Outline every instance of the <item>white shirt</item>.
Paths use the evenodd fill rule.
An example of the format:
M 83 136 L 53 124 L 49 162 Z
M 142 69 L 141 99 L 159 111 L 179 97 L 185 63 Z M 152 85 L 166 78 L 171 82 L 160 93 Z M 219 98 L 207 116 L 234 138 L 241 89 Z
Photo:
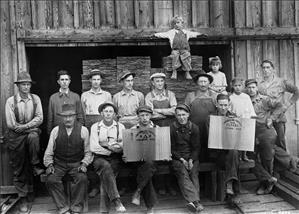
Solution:
M 98 91 L 100 92 L 94 92 L 91 88 L 90 90 L 83 93 L 82 93 L 81 97 L 81 101 L 83 108 L 85 114 L 88 115 L 95 115 L 93 114 L 99 115 L 98 109 L 99 105 L 104 104 L 102 103 L 110 102 L 112 101 L 112 97 L 110 93 L 106 91 L 102 90 Z
M 256 116 L 252 102 L 248 94 L 242 93 L 239 95 L 238 95 L 234 93 L 230 95 L 230 99 L 231 109 L 232 113 L 234 113 L 239 117 L 245 118 L 249 118 L 253 116 Z

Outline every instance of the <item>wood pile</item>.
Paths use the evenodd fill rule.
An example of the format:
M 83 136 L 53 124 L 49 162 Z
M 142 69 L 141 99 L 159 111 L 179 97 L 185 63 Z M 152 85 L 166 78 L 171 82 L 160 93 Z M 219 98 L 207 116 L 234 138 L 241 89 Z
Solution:
M 197 71 L 201 70 L 202 68 L 203 61 L 203 57 L 201 56 L 191 56 L 191 64 L 192 70 Z M 171 55 L 166 57 L 163 57 L 162 61 L 163 63 L 163 68 L 167 71 L 172 71 L 172 59 Z

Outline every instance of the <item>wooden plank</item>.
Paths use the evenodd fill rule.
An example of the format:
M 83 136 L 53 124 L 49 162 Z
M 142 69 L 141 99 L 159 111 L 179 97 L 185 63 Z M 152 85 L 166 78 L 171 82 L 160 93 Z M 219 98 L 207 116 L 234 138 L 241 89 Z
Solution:
M 203 0 L 199 1 L 195 0 L 192 0 L 192 26 L 195 27 L 205 27 L 205 28 L 209 27 L 210 23 L 209 24 L 210 20 L 209 11 L 210 11 L 209 6 L 209 0 Z
M 223 1 L 215 0 L 211 0 L 210 3 L 210 21 L 211 27 L 225 28 L 230 26 L 230 1 Z
M 79 28 L 80 26 L 80 21 L 79 6 L 79 0 L 73 0 L 73 18 L 74 28 Z
M 235 44 L 235 77 L 247 78 L 247 69 L 246 62 L 247 64 L 246 47 L 246 42 L 242 41 L 236 41 Z
M 279 26 L 286 27 L 291 27 L 295 26 L 295 1 L 288 0 L 288 1 L 283 0 L 279 0 L 279 17 Z
M 39 29 L 46 29 L 46 18 L 47 14 L 46 5 L 46 1 L 35 1 L 36 7 L 36 16 L 32 18 L 36 18 L 36 20 L 37 26 L 35 26 Z
M 245 1 L 235 1 L 233 2 L 234 6 L 234 27 L 245 27 L 246 25 L 246 16 L 243 14 L 247 14 L 245 13 L 246 5 Z
M 267 40 L 263 41 L 263 50 L 262 48 L 263 56 L 263 60 L 267 60 L 265 59 L 271 60 L 276 68 L 275 70 L 276 72 L 279 71 L 280 68 L 279 63 L 279 48 L 278 41 L 276 40 Z
M 247 65 L 248 77 L 251 78 L 256 78 L 259 82 L 262 78 L 262 77 L 260 65 L 262 61 L 262 42 L 260 41 L 248 40 L 247 43 Z
M 154 25 L 154 2 L 151 0 L 138 0 L 138 4 L 139 12 L 138 16 L 139 20 L 138 23 L 138 27 L 143 28 L 152 28 Z
M 266 0 L 262 0 L 262 4 L 263 20 L 262 18 L 263 26 L 265 27 L 269 27 L 278 26 L 278 3 L 277 5 L 278 0 L 272 0 L 270 1 Z
M 249 27 L 260 27 L 262 24 L 262 9 L 261 0 L 247 0 L 246 3 L 246 26 Z
M 59 27 L 59 2 L 61 1 L 57 0 L 53 0 L 52 3 L 52 14 L 53 28 L 56 29 Z
M 16 14 L 16 19 L 17 25 L 19 28 L 23 28 L 30 29 L 32 28 L 31 19 L 31 8 L 30 1 L 16 0 L 15 0 Z
M 32 29 L 38 29 L 37 16 L 37 5 L 35 0 L 30 0 L 31 4 L 31 17 L 32 25 Z
M 170 23 L 171 19 L 173 16 L 173 5 L 171 0 L 164 0 L 162 1 L 154 1 L 154 9 L 155 27 L 158 28 L 170 28 Z
M 299 26 L 299 2 L 297 1 L 295 1 L 295 26 Z
M 79 14 L 80 20 L 79 18 L 80 27 L 85 28 L 93 28 L 94 26 L 94 20 L 93 5 L 93 1 L 91 0 L 86 0 L 82 1 L 79 1 L 79 5 L 80 11 L 79 9 Z
M 122 29 L 123 28 L 130 28 L 130 29 L 134 28 L 134 1 L 132 0 L 128 0 L 124 1 L 115 1 L 116 7 L 117 24 L 118 28 Z
M 105 28 L 109 27 L 113 27 L 116 25 L 115 16 L 115 11 L 114 2 L 109 0 L 104 0 L 102 1 L 96 1 L 94 2 L 95 6 L 95 9 L 98 8 L 100 16 L 99 19 L 99 27 Z M 97 19 L 94 20 L 97 21 Z M 95 24 L 97 24 L 96 21 Z
M 16 186 L 11 186 L 8 185 L 4 186 L 0 186 L 0 192 L 1 196 L 3 194 L 13 194 L 18 193 L 15 187 Z
M 173 1 L 173 4 L 174 16 L 178 15 L 179 16 L 183 17 L 184 21 L 185 21 L 185 25 L 186 27 L 190 27 L 191 25 L 191 17 L 192 13 L 191 8 L 191 1 L 189 0 L 175 0 L 177 1 Z
M 286 201 L 292 205 L 296 208 L 299 209 L 299 195 L 294 193 L 294 192 L 290 190 L 284 186 L 278 183 L 277 182 L 275 189 L 278 195 L 284 199 Z
M 73 1 L 69 0 L 65 0 L 63 1 L 58 1 L 58 13 L 59 27 L 64 28 L 73 28 L 75 23 L 74 24 L 75 12 L 75 2 L 73 5 Z

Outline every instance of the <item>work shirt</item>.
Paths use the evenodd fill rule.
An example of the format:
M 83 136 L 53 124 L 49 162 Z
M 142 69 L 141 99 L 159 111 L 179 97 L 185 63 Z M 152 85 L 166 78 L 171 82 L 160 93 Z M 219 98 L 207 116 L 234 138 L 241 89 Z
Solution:
M 71 104 L 76 106 L 77 118 L 78 121 L 82 124 L 84 124 L 83 117 L 83 111 L 79 95 L 69 90 L 68 91 L 67 93 L 62 93 L 60 89 L 60 91 L 51 95 L 49 102 L 48 114 L 47 129 L 48 133 L 50 133 L 53 127 L 57 126 L 58 125 L 63 122 L 63 121 L 62 117 L 57 114 L 62 112 L 62 105 L 65 104 Z
M 179 33 L 179 30 L 175 29 L 172 29 L 166 32 L 155 33 L 154 35 L 157 37 L 161 38 L 165 38 L 169 39 L 169 42 L 172 49 L 173 49 L 173 43 L 176 33 Z M 194 38 L 198 36 L 198 35 L 202 35 L 200 34 L 202 33 L 189 31 L 187 30 L 183 29 L 181 30 L 186 36 L 186 38 L 188 42 L 189 38 Z
M 220 72 L 215 73 L 211 71 L 211 72 L 207 73 L 213 77 L 213 81 L 210 85 L 209 88 L 210 88 L 218 93 L 226 90 L 227 84 L 226 75 L 222 72 L 218 71 Z
M 252 103 L 256 114 L 257 115 L 256 122 L 259 123 L 266 124 L 266 120 L 269 118 L 270 119 L 272 119 L 272 121 L 276 121 L 279 116 L 283 113 L 283 105 L 279 102 L 270 98 L 270 97 L 262 95 L 258 93 L 256 96 L 252 97 L 251 98 Z
M 14 100 L 14 96 L 9 97 L 6 102 L 5 108 L 5 112 L 7 127 L 10 129 L 14 129 L 18 123 L 21 124 L 26 124 L 27 128 L 27 129 L 34 128 L 35 128 L 41 125 L 43 121 L 43 115 L 41 101 L 40 99 L 37 95 L 33 94 L 29 94 L 27 99 L 22 99 L 19 93 L 16 95 L 17 101 L 17 105 L 19 117 L 19 122 L 17 122 L 17 119 L 15 113 L 15 108 L 16 108 Z M 36 104 L 36 109 L 34 113 L 34 110 L 34 101 Z
M 56 139 L 58 135 L 59 131 L 59 126 L 56 126 L 51 132 L 47 148 L 44 155 L 44 164 L 47 168 L 50 164 L 53 164 L 54 162 L 54 152 Z M 93 160 L 91 152 L 90 153 L 89 134 L 88 130 L 86 127 L 82 126 L 81 131 L 81 137 L 84 142 L 84 158 L 80 161 L 83 163 L 87 165 L 89 165 L 92 161 Z M 68 136 L 72 135 L 71 134 L 70 132 Z
M 100 105 L 107 102 L 112 102 L 112 97 L 110 93 L 101 89 L 100 91 L 96 92 L 91 89 L 90 90 L 83 93 L 82 92 L 81 99 L 82 105 L 84 113 L 87 115 L 95 115 L 93 114 L 99 115 L 98 109 L 99 105 Z
M 114 95 L 113 98 L 113 102 L 116 106 L 118 109 L 118 114 L 120 117 L 131 116 L 136 116 L 137 114 L 136 110 L 137 110 L 139 106 L 144 105 L 144 96 L 141 92 L 133 90 L 132 91 L 128 93 L 123 90 Z
M 107 148 L 107 144 L 113 142 L 117 142 L 117 144 L 121 147 L 119 148 L 123 148 L 122 133 L 125 128 L 124 125 L 118 122 L 114 121 L 113 122 L 111 126 L 106 126 L 103 121 L 99 121 L 101 122 L 94 123 L 91 127 L 90 140 L 90 148 L 91 152 L 92 152 L 99 155 L 104 155 L 108 156 L 111 155 L 112 151 Z
M 252 103 L 249 95 L 242 93 L 238 95 L 234 93 L 230 95 L 230 103 L 231 111 L 237 115 L 238 117 L 245 118 L 251 118 L 252 116 L 256 116 L 256 114 Z
M 187 161 L 190 159 L 194 160 L 192 161 L 198 160 L 199 153 L 200 147 L 200 143 L 199 130 L 198 126 L 193 123 L 189 120 L 187 124 L 183 125 L 182 125 L 175 121 L 170 126 L 171 147 L 172 159 L 177 159 L 178 161 L 181 157 Z

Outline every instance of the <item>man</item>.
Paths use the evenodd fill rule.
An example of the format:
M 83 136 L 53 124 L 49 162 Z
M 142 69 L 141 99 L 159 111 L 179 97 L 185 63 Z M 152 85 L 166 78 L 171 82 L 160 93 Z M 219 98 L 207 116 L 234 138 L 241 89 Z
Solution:
M 286 125 L 285 127 L 286 119 L 285 112 L 298 100 L 299 96 L 299 91 L 297 87 L 288 81 L 278 77 L 275 74 L 274 64 L 269 60 L 264 60 L 261 65 L 263 73 L 263 79 L 259 85 L 259 92 L 264 95 L 266 95 L 275 100 L 279 102 L 283 103 L 283 112 L 274 122 L 273 120 L 273 125 L 277 133 L 278 137 L 276 144 L 285 150 L 286 150 L 285 133 Z M 286 91 L 292 94 L 291 98 L 287 100 L 283 99 Z
M 117 114 L 117 110 L 116 106 L 111 103 L 104 103 L 98 107 L 98 111 L 104 119 L 92 125 L 91 129 L 90 140 L 90 148 L 94 156 L 93 166 L 101 181 L 101 193 L 100 212 L 109 212 L 109 206 L 111 201 L 115 205 L 116 212 L 125 212 L 126 210 L 121 202 L 119 193 L 117 188 L 116 181 L 116 177 L 120 167 L 121 161 L 121 154 L 123 147 L 122 132 L 125 128 L 123 124 L 115 121 L 114 119 Z
M 100 115 L 98 112 L 98 107 L 102 104 L 106 102 L 110 102 L 112 101 L 112 97 L 110 93 L 101 89 L 102 78 L 101 77 L 101 72 L 97 69 L 93 69 L 89 75 L 89 80 L 91 83 L 91 88 L 90 90 L 85 92 L 81 95 L 81 99 L 83 110 L 85 117 L 85 126 L 90 130 L 91 125 L 100 120 Z M 91 166 L 90 166 L 87 173 L 89 180 L 89 184 L 91 188 L 89 195 L 92 198 L 96 196 L 99 191 L 97 183 L 99 183 L 99 181 L 98 177 Z
M 190 113 L 190 120 L 194 123 L 199 127 L 201 147 L 200 156 L 200 161 L 206 161 L 208 157 L 208 151 L 207 147 L 208 141 L 208 133 L 206 125 L 207 121 L 209 115 L 216 112 L 216 98 L 217 94 L 209 89 L 209 85 L 213 82 L 213 77 L 207 74 L 203 70 L 193 77 L 194 82 L 198 85 L 198 90 L 194 92 L 189 92 L 185 99 L 185 104 L 189 105 L 191 110 Z
M 140 205 L 140 196 L 142 195 L 144 199 L 146 207 L 147 207 L 147 213 L 153 213 L 153 208 L 157 201 L 157 198 L 155 190 L 152 182 L 152 178 L 156 169 L 153 161 L 146 161 L 144 162 L 127 163 L 132 168 L 137 168 L 137 188 L 132 198 L 132 203 L 136 205 Z M 142 105 L 144 106 L 140 106 L 137 110 L 138 117 L 139 119 L 139 123 L 131 128 L 132 129 L 140 129 L 140 130 L 148 128 L 154 128 L 156 127 L 151 120 L 152 115 L 153 113 L 152 109 L 148 106 Z M 125 158 L 123 158 L 124 160 L 125 162 Z
M 239 177 L 238 173 L 239 167 L 239 154 L 238 150 L 216 150 L 212 149 L 214 150 L 210 150 L 210 155 L 214 160 L 219 167 L 219 168 L 223 168 L 225 171 L 225 181 L 224 179 L 226 186 L 225 193 L 227 197 L 229 203 L 234 202 L 233 199 L 236 195 L 236 190 L 238 190 L 239 182 Z M 215 114 L 215 115 L 227 117 L 235 117 L 237 116 L 229 111 L 230 103 L 229 96 L 225 94 L 218 94 L 217 97 L 217 105 L 216 103 L 217 110 Z M 207 124 L 209 127 L 209 122 Z
M 16 83 L 18 88 L 18 93 L 8 98 L 5 107 L 5 114 L 8 131 L 5 137 L 6 138 L 14 175 L 13 181 L 21 201 L 19 208 L 20 212 L 28 212 L 27 195 L 33 191 L 33 183 L 32 168 L 35 175 L 39 175 L 43 173 L 43 171 L 40 167 L 39 152 L 40 147 L 39 142 L 40 129 L 38 127 L 43 123 L 43 115 L 41 102 L 38 96 L 30 93 L 31 86 L 33 82 L 32 81 L 29 73 L 25 72 L 19 72 Z
M 51 132 L 47 148 L 44 155 L 44 164 L 47 168 L 47 178 L 46 185 L 50 194 L 52 197 L 58 209 L 58 213 L 60 214 L 81 213 L 83 209 L 84 197 L 87 191 L 88 180 L 86 175 L 87 167 L 92 162 L 92 156 L 89 147 L 89 134 L 88 129 L 80 124 L 75 117 L 77 117 L 76 106 L 72 104 L 63 104 L 62 111 L 58 114 L 62 117 L 63 122 L 54 128 Z M 64 190 L 62 179 L 67 173 L 73 179 L 71 187 L 71 204 L 69 205 Z
M 188 202 L 187 207 L 191 212 L 197 212 L 203 210 L 203 207 L 200 203 L 200 189 L 198 175 L 198 168 L 199 164 L 198 157 L 200 145 L 199 132 L 198 126 L 193 123 L 189 120 L 190 113 L 190 109 L 188 105 L 184 104 L 179 104 L 175 110 L 176 121 L 171 124 L 170 129 L 171 142 L 172 164 L 175 176 L 177 177 L 179 187 L 186 201 Z
M 144 95 L 140 92 L 133 89 L 134 80 L 135 74 L 127 70 L 124 70 L 120 75 L 119 82 L 123 83 L 123 90 L 117 93 L 113 96 L 113 101 L 114 105 L 118 108 L 119 116 L 120 117 L 119 121 L 124 124 L 126 128 L 130 128 L 138 123 L 136 111 L 137 109 L 140 105 L 144 105 Z
M 100 118 L 97 117 L 93 117 L 91 116 L 98 115 L 99 115 L 98 110 L 99 105 L 100 105 L 106 102 L 110 102 L 112 101 L 112 97 L 110 93 L 106 91 L 101 89 L 101 87 L 102 79 L 100 70 L 96 69 L 93 69 L 89 75 L 89 80 L 91 83 L 91 88 L 90 90 L 83 93 L 82 92 L 81 99 L 82 104 L 84 115 L 85 113 L 86 118 L 85 123 L 86 121 L 86 127 L 89 128 Z
M 287 152 L 280 147 L 275 145 L 277 139 L 277 135 L 275 130 L 272 125 L 272 122 L 276 120 L 284 111 L 283 107 L 281 103 L 266 96 L 260 94 L 258 90 L 257 81 L 254 79 L 249 79 L 245 81 L 246 90 L 250 97 L 254 107 L 256 115 L 256 139 L 257 139 L 255 151 L 255 166 L 252 170 L 260 181 L 260 186 L 257 191 L 257 194 L 269 194 L 272 190 L 274 186 L 278 179 L 272 176 L 274 166 L 272 161 L 275 161 L 275 170 L 279 171 L 288 169 L 292 171 L 296 171 L 299 166 L 299 158 L 290 156 Z M 258 160 L 258 156 L 260 157 Z
M 48 112 L 47 131 L 49 135 L 51 131 L 55 126 L 57 126 L 63 122 L 63 121 L 62 117 L 57 113 L 60 113 L 62 109 L 62 105 L 65 104 L 72 104 L 76 106 L 77 118 L 78 121 L 82 124 L 83 124 L 83 114 L 82 107 L 79 95 L 69 90 L 69 85 L 71 82 L 71 78 L 68 72 L 64 70 L 60 70 L 57 74 L 57 78 L 58 78 L 57 82 L 60 86 L 59 92 L 55 93 L 50 97 L 48 109 Z

